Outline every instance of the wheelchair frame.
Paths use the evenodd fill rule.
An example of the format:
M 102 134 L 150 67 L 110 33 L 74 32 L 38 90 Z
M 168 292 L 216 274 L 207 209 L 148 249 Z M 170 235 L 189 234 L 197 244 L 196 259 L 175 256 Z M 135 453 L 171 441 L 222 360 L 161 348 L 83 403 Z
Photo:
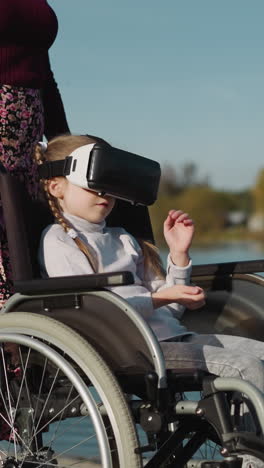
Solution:
M 67 290 L 66 284 L 61 284 L 61 292 L 51 294 L 39 292 L 39 286 L 53 289 L 56 285 L 57 279 L 39 280 L 15 284 L 21 291 L 12 296 L 5 305 L 0 321 L 1 336 L 12 341 L 16 337 L 19 343 L 27 336 L 33 337 L 38 346 L 44 340 L 71 355 L 81 368 L 84 369 L 80 356 L 76 358 L 60 341 L 59 336 L 51 336 L 35 326 L 30 312 L 30 325 L 23 326 L 25 315 L 22 311 L 34 302 L 39 314 L 40 300 L 43 310 L 40 316 L 53 321 L 53 316 L 61 328 L 61 316 L 57 313 L 60 309 L 57 302 L 53 310 L 47 310 L 45 299 L 64 297 L 63 309 L 65 312 L 65 296 L 70 298 L 70 316 L 74 319 L 74 307 L 79 307 L 78 296 L 112 302 L 117 315 L 112 317 L 115 324 L 120 311 L 126 318 L 126 329 L 134 336 L 135 332 L 142 337 L 142 342 L 146 344 L 142 363 L 137 369 L 133 369 L 130 362 L 125 374 L 115 359 L 111 361 L 100 345 L 97 350 L 106 359 L 107 363 L 115 366 L 114 373 L 124 393 L 139 393 L 141 400 L 133 400 L 129 402 L 130 409 L 136 421 L 140 423 L 148 435 L 149 441 L 148 445 L 133 447 L 138 456 L 131 466 L 140 466 L 141 456 L 144 452 L 158 448 L 157 453 L 145 464 L 148 468 L 160 466 L 195 466 L 193 456 L 212 429 L 223 445 L 222 453 L 230 456 L 222 462 L 223 466 L 234 466 L 236 453 L 254 453 L 263 460 L 264 445 L 260 438 L 233 431 L 229 413 L 226 392 L 234 391 L 246 394 L 254 406 L 262 433 L 264 433 L 264 408 L 263 395 L 250 384 L 239 379 L 217 378 L 183 371 L 179 374 L 166 372 L 163 356 L 158 342 L 146 323 L 124 300 L 107 290 L 76 291 L 74 282 L 78 282 L 78 278 L 66 278 L 66 282 L 71 281 L 72 290 Z M 172 400 L 172 394 L 184 390 L 201 387 L 205 397 L 199 401 Z M 102 466 L 112 466 L 109 451 L 105 445 L 103 427 L 99 430 L 100 448 L 102 455 Z M 197 462 L 197 466 L 203 466 L 201 463 L 208 463 L 204 466 L 221 466 L 219 461 Z M 117 281 L 117 275 L 108 275 L 108 281 Z M 119 466 L 128 466 L 124 454 Z M 139 388 L 130 383 L 134 380 L 141 381 Z M 82 337 L 89 341 L 89 337 L 82 331 Z M 76 330 L 77 326 L 73 319 L 72 328 Z M 102 275 L 102 282 L 106 283 L 106 276 Z M 99 322 L 107 322 L 100 315 Z M 165 406 L 170 399 L 170 410 Z M 177 429 L 171 432 L 171 427 L 177 425 Z M 183 447 L 186 437 L 190 441 Z M 103 315 L 106 316 L 106 309 L 102 307 Z M 113 329 L 108 331 L 113 339 Z M 31 287 L 31 294 L 24 293 Z M 96 275 L 97 287 L 100 275 Z M 72 295 L 76 306 L 72 307 Z M 90 414 L 89 403 L 85 403 Z M 49 348 L 51 356 L 54 350 Z M 85 372 L 86 377 L 88 373 L 87 366 Z M 93 381 L 93 377 L 89 376 L 89 380 Z M 66 316 L 66 323 L 70 320 Z M 99 423 L 95 420 L 95 427 Z M 93 327 L 90 333 L 94 333 Z

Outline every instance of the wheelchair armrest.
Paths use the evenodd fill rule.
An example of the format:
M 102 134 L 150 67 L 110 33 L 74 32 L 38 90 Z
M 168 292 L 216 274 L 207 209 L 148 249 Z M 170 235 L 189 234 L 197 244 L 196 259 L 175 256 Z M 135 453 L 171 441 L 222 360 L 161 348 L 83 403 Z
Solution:
M 14 292 L 29 295 L 36 295 L 44 293 L 52 293 L 54 292 L 59 293 L 73 291 L 77 293 L 83 291 L 98 289 L 102 289 L 106 287 L 118 286 L 130 284 L 134 284 L 134 278 L 131 272 L 125 271 L 120 272 L 92 274 L 88 275 L 57 277 L 42 279 L 37 279 L 21 281 L 14 281 Z

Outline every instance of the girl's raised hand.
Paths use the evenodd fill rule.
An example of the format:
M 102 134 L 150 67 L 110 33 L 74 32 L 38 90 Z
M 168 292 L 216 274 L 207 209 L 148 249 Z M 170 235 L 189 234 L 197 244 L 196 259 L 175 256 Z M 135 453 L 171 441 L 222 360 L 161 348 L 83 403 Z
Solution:
M 193 238 L 194 232 L 194 224 L 192 220 L 187 213 L 180 210 L 170 210 L 166 219 L 164 223 L 164 236 L 170 250 L 170 255 L 173 262 L 179 266 L 186 266 L 189 261 L 188 251 L 190 247 Z

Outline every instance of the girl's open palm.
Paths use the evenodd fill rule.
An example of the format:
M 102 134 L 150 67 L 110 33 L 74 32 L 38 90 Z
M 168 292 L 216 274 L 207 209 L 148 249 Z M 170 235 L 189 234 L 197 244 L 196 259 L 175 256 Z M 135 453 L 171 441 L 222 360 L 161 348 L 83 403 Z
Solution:
M 187 252 L 191 244 L 193 238 L 194 232 L 194 224 L 192 220 L 187 213 L 180 210 L 170 210 L 166 219 L 164 223 L 164 236 L 169 248 L 171 252 L 175 251 L 183 253 Z

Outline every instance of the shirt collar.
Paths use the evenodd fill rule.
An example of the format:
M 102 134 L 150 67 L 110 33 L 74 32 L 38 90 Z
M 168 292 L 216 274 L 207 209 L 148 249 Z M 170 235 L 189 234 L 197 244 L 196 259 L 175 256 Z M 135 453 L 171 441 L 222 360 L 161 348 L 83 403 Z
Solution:
M 63 213 L 63 215 L 70 223 L 75 230 L 81 232 L 87 232 L 91 233 L 96 232 L 103 232 L 104 229 L 106 224 L 104 220 L 100 223 L 92 223 L 82 218 L 67 213 Z

